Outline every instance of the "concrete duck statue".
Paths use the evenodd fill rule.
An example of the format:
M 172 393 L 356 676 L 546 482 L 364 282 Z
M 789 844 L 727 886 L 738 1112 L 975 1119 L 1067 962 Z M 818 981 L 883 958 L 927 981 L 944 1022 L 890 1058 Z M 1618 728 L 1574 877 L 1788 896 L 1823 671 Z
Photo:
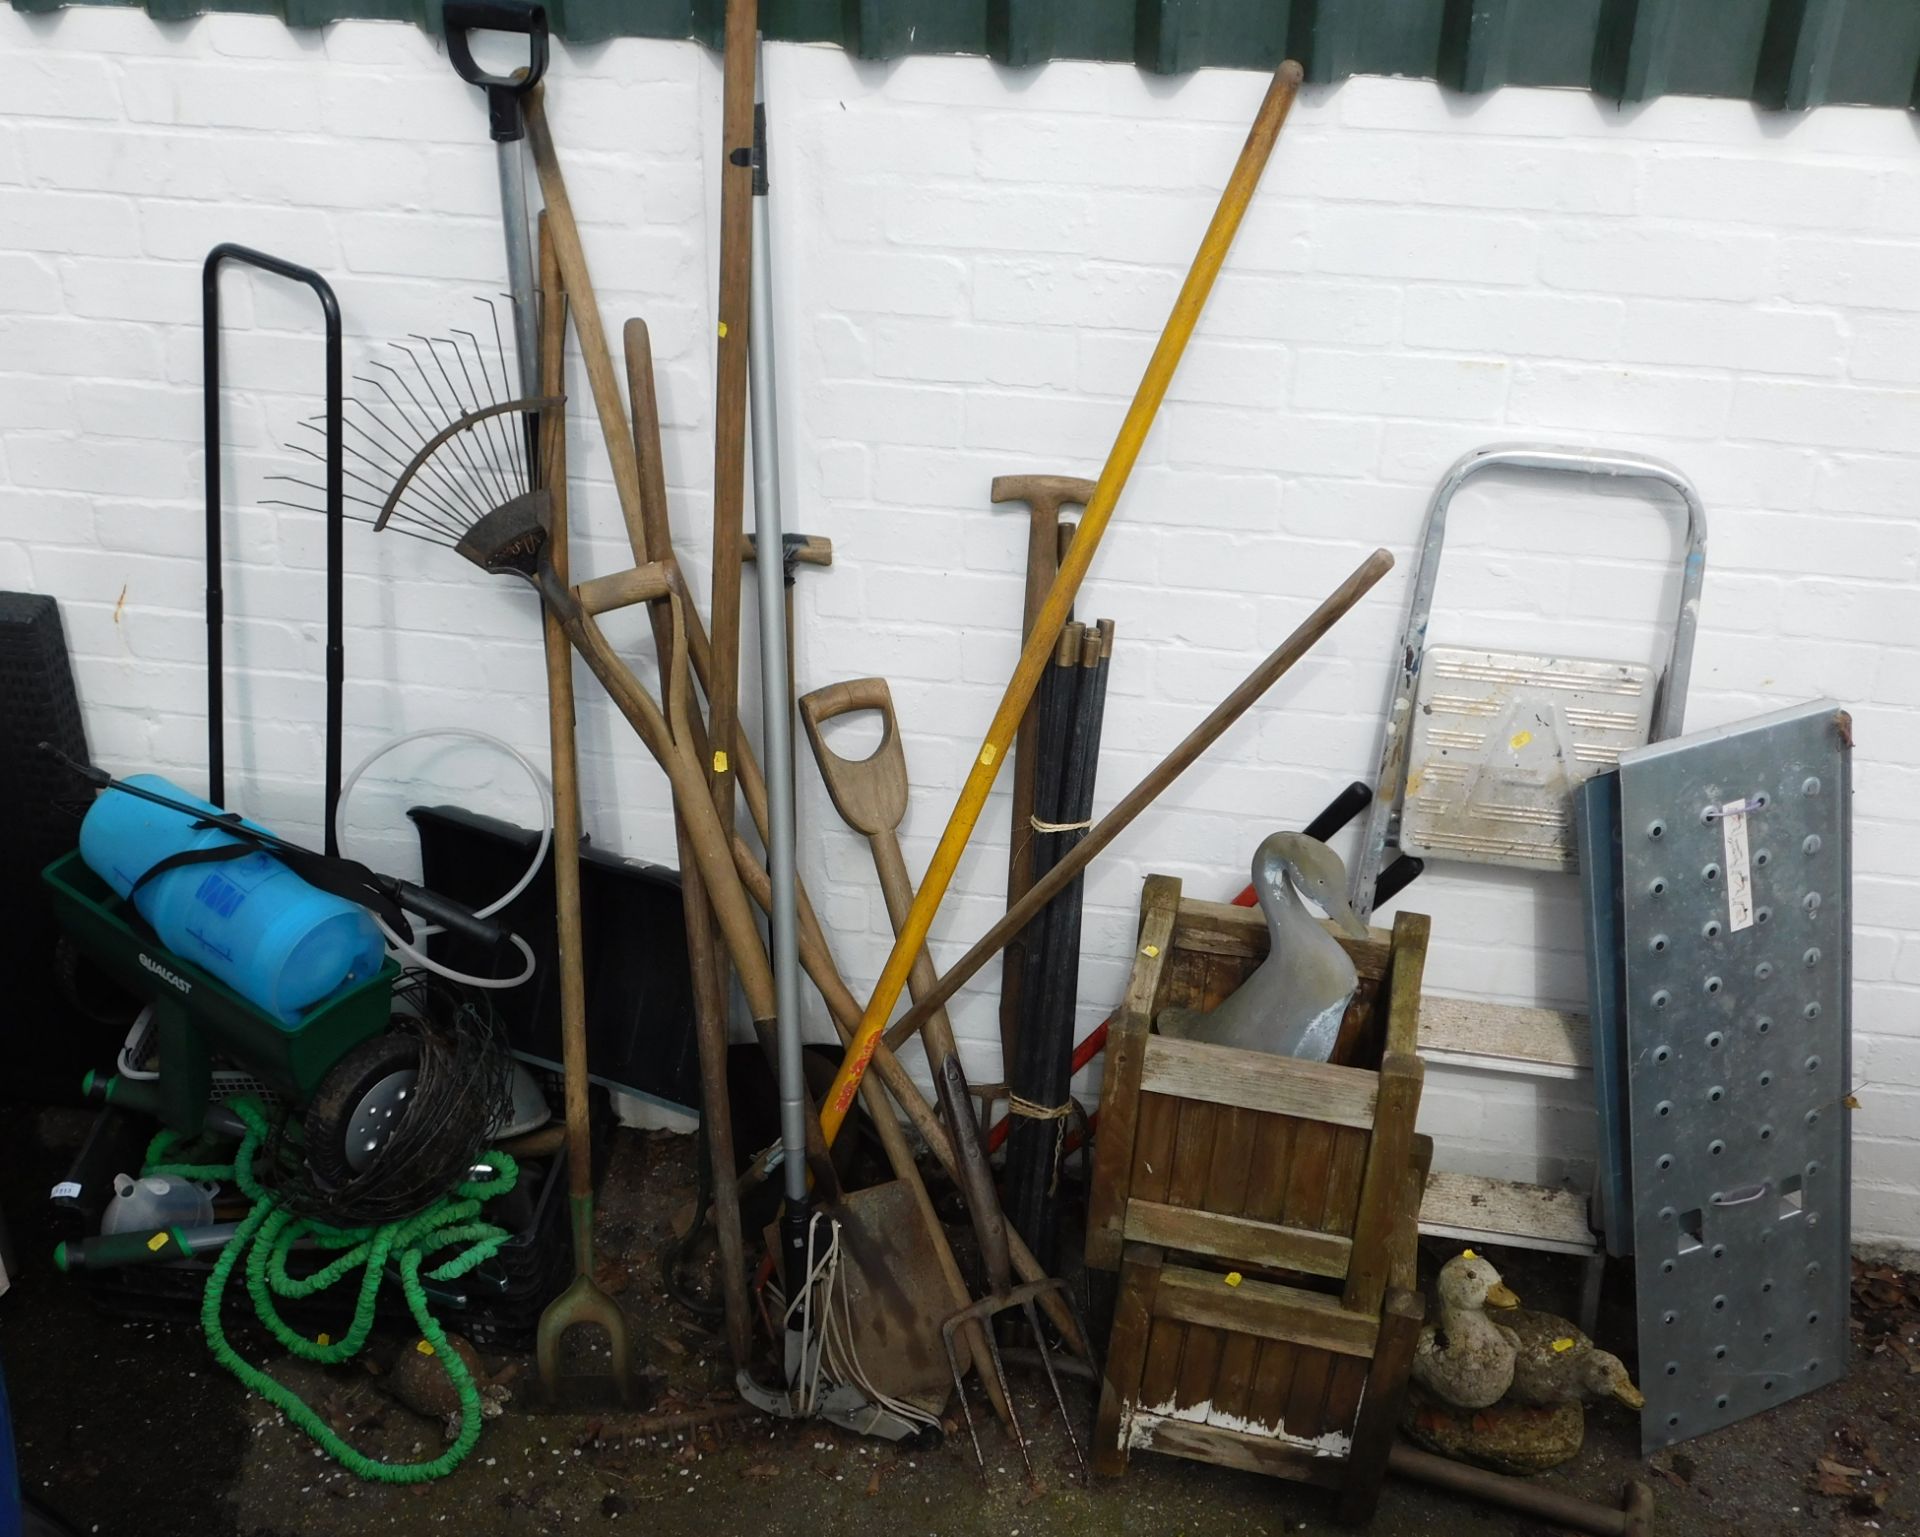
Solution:
M 1412 1380 L 1433 1397 L 1456 1409 L 1477 1410 L 1489 1408 L 1506 1396 L 1513 1382 L 1520 1341 L 1513 1331 L 1490 1319 L 1487 1309 L 1514 1310 L 1519 1299 L 1504 1284 L 1494 1266 L 1467 1249 L 1442 1266 L 1435 1285 L 1438 1319 L 1424 1326 L 1417 1342 L 1411 1370 Z
M 1436 1284 L 1439 1320 L 1421 1332 L 1411 1372 L 1414 1386 L 1401 1426 L 1411 1441 L 1426 1450 L 1510 1476 L 1527 1477 L 1565 1463 L 1579 1453 L 1584 1440 L 1586 1403 L 1609 1398 L 1637 1410 L 1645 1403 L 1622 1364 L 1568 1322 L 1552 1314 L 1521 1309 L 1490 1264 L 1468 1249 L 1442 1268 Z
M 1162 1036 L 1325 1062 L 1332 1055 L 1343 1016 L 1357 986 L 1357 972 L 1343 947 L 1307 909 L 1302 894 L 1316 902 L 1345 934 L 1364 939 L 1369 931 L 1347 904 L 1345 864 L 1326 844 L 1299 832 L 1278 832 L 1263 840 L 1252 861 L 1252 881 L 1270 933 L 1270 954 L 1231 995 L 1210 1011 L 1176 1008 L 1163 1011 L 1156 1023 Z
M 1540 1407 L 1613 1400 L 1636 1412 L 1646 1402 L 1620 1358 L 1597 1347 L 1591 1339 L 1567 1320 L 1549 1313 L 1517 1309 L 1503 1316 L 1502 1323 L 1517 1337 L 1518 1347 L 1509 1398 L 1515 1403 Z

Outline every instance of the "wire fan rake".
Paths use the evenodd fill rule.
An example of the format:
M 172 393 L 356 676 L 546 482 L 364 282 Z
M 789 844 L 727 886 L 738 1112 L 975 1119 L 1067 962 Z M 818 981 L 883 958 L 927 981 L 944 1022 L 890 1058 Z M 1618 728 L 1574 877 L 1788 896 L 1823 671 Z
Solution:
M 389 344 L 400 360 L 376 360 L 354 380 L 369 392 L 346 403 L 344 448 L 348 459 L 345 517 L 456 551 L 485 570 L 536 579 L 547 544 L 554 449 L 541 451 L 540 415 L 563 406 L 565 397 L 518 397 L 512 387 L 498 311 L 492 299 L 478 298 L 487 310 L 491 347 L 479 331 L 454 328 L 445 338 L 412 334 L 408 341 Z M 324 487 L 292 474 L 267 478 L 324 497 Z M 323 507 L 294 498 L 265 498 L 266 504 L 323 514 Z M 294 441 L 287 448 L 321 463 L 324 455 L 305 442 Z M 324 436 L 317 417 L 300 423 L 302 430 Z

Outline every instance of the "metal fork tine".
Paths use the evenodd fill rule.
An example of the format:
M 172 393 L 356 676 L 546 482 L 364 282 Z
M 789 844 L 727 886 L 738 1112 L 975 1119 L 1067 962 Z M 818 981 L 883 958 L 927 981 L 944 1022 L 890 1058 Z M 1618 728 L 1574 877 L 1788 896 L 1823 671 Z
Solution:
M 997 1337 L 989 1317 L 982 1332 L 986 1338 L 994 1372 L 999 1383 L 1006 1403 L 1009 1429 L 1018 1449 L 1029 1484 L 1033 1482 L 1034 1476 L 1031 1458 L 1025 1436 L 1019 1424 L 1005 1367 L 1001 1357 Z M 1030 1301 L 1027 1305 L 1028 1315 L 1032 1318 L 1032 1309 Z
M 1052 1354 L 1033 1303 L 1030 1299 L 1025 1308 L 1029 1324 L 1033 1332 L 1038 1353 L 1054 1396 L 1062 1426 L 1081 1471 L 1083 1482 L 1090 1481 L 1088 1465 L 1073 1428 L 1060 1381 L 1055 1369 Z M 1075 1324 L 1085 1338 L 1085 1332 L 1068 1287 L 1063 1283 L 1057 1283 L 1068 1308 L 1073 1312 Z
M 957 1315 L 945 1321 L 942 1327 L 942 1336 L 953 1376 L 956 1397 L 961 1407 L 983 1484 L 988 1483 L 983 1453 L 967 1396 L 955 1343 L 956 1330 L 962 1319 Z

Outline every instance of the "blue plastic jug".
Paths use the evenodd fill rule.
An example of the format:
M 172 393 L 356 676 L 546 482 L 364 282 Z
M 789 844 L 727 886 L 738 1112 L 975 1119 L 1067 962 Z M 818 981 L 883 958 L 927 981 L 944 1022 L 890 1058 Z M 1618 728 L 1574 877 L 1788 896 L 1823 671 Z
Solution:
M 359 905 L 312 887 L 271 854 L 257 851 L 237 858 L 168 870 L 132 894 L 134 905 L 170 950 L 206 970 L 286 1026 L 297 1026 L 303 1014 L 343 990 L 374 975 L 384 962 L 384 942 L 371 916 Z M 173 853 L 241 842 L 220 828 L 194 828 L 194 817 L 110 788 L 98 797 L 82 822 L 79 848 L 85 863 L 123 898 L 155 864 Z M 219 809 L 155 774 L 129 777 L 127 783 L 213 814 Z

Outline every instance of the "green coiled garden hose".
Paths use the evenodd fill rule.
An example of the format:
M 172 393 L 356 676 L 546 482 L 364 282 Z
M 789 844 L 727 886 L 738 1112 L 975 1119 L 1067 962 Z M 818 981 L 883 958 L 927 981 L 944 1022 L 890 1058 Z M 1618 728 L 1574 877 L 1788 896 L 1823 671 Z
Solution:
M 149 1147 L 146 1173 L 233 1181 L 254 1204 L 230 1243 L 220 1252 L 203 1295 L 201 1318 L 210 1349 L 224 1368 L 279 1410 L 346 1469 L 367 1480 L 397 1484 L 422 1483 L 448 1474 L 468 1456 L 480 1435 L 483 1408 L 471 1374 L 429 1309 L 421 1272 L 431 1257 L 457 1245 L 457 1252 L 423 1272 L 432 1281 L 454 1281 L 491 1258 L 512 1235 L 505 1227 L 476 1219 L 484 1201 L 513 1189 L 519 1173 L 513 1158 L 495 1150 L 484 1155 L 494 1177 L 468 1182 L 409 1219 L 375 1226 L 342 1229 L 291 1213 L 262 1183 L 253 1164 L 272 1128 L 259 1103 L 241 1097 L 227 1102 L 247 1128 L 231 1165 L 166 1161 L 177 1139 L 163 1130 Z M 461 1405 L 456 1439 L 437 1457 L 417 1464 L 380 1462 L 350 1445 L 296 1393 L 239 1355 L 226 1336 L 220 1315 L 229 1279 L 244 1260 L 246 1287 L 262 1323 L 291 1355 L 320 1364 L 336 1364 L 359 1352 L 373 1326 L 378 1290 L 390 1262 L 396 1266 L 405 1299 L 421 1334 L 421 1349 L 436 1356 Z M 362 1271 L 350 1326 L 338 1339 L 310 1339 L 280 1318 L 276 1299 L 300 1300 L 339 1284 L 357 1268 Z M 287 1257 L 302 1240 L 338 1254 L 317 1272 L 302 1279 L 287 1273 Z

